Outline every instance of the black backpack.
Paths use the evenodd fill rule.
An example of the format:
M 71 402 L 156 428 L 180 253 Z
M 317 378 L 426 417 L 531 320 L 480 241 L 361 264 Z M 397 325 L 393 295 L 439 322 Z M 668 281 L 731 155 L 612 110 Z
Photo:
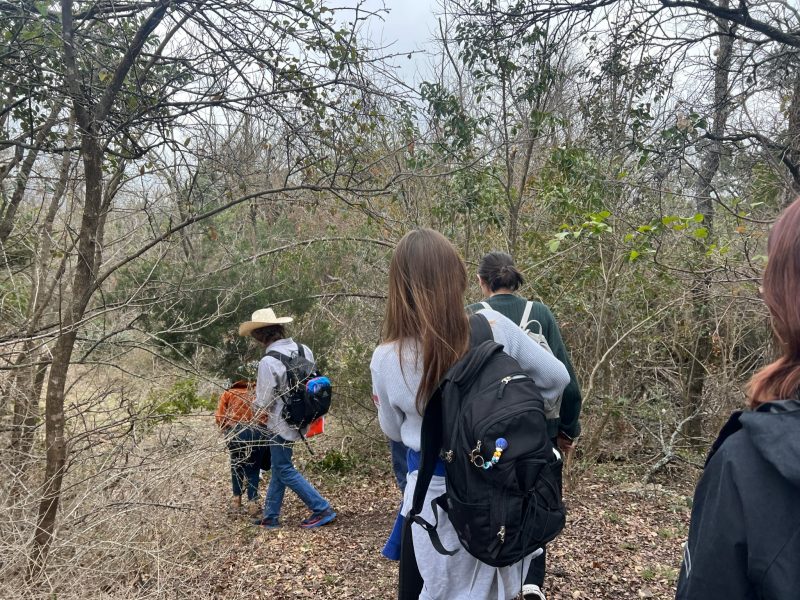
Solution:
M 297 353 L 289 356 L 273 351 L 268 352 L 267 355 L 279 360 L 286 367 L 287 387 L 282 394 L 284 405 L 281 412 L 281 417 L 291 426 L 301 431 L 309 425 L 315 420 L 327 413 L 330 407 L 332 396 L 332 387 L 329 379 L 318 372 L 314 363 L 306 358 L 302 344 L 298 343 Z
M 489 323 L 482 314 L 470 316 L 471 348 L 446 374 L 428 404 L 423 417 L 421 436 L 421 461 L 409 520 L 422 526 L 429 534 L 434 547 L 442 554 L 455 554 L 459 549 L 444 549 L 433 524 L 426 522 L 420 514 L 437 458 L 442 457 L 446 472 L 446 493 L 432 501 L 435 515 L 438 507 L 446 511 L 464 549 L 480 561 L 495 567 L 509 566 L 556 537 L 564 527 L 566 514 L 561 495 L 562 458 L 548 439 L 543 401 L 534 383 L 523 371 L 515 359 L 503 352 L 503 346 L 494 342 Z

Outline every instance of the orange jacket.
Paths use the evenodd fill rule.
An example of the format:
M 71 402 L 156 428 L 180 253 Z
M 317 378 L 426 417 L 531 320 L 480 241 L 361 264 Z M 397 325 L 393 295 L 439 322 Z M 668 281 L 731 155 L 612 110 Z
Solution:
M 221 428 L 229 428 L 241 423 L 250 423 L 254 421 L 252 406 L 255 396 L 255 383 L 242 380 L 236 382 L 221 394 L 215 416 L 216 424 Z M 262 424 L 266 422 L 266 414 L 257 421 Z

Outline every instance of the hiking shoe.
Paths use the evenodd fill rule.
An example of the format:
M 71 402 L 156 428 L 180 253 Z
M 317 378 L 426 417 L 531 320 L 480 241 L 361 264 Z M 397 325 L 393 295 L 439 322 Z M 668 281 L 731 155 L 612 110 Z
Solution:
M 276 529 L 281 527 L 278 519 L 273 517 L 268 518 L 260 518 L 252 519 L 251 522 L 253 524 L 262 527 L 266 529 Z
M 305 519 L 301 522 L 300 527 L 308 529 L 323 526 L 335 520 L 337 516 L 333 509 L 330 507 L 320 512 L 316 513 Z
M 254 518 L 259 516 L 261 512 L 261 506 L 258 500 L 250 500 L 247 505 L 247 511 L 249 516 Z
M 233 515 L 237 514 L 241 514 L 244 510 L 241 500 L 241 496 L 233 496 L 230 502 L 228 509 L 228 513 Z
M 522 594 L 523 600 L 546 600 L 545 596 L 539 586 L 534 584 L 525 584 L 522 589 Z

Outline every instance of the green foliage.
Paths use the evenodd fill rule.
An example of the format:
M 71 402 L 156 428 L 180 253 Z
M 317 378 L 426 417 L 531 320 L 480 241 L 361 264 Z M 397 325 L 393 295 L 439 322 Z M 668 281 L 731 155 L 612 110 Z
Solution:
M 344 475 L 354 470 L 358 465 L 357 459 L 348 451 L 342 452 L 338 450 L 332 449 L 327 451 L 323 458 L 309 463 L 311 470 L 322 473 L 329 473 L 339 475 Z
M 454 174 L 447 183 L 445 193 L 433 208 L 433 214 L 445 221 L 452 221 L 459 217 L 467 217 L 472 224 L 501 226 L 505 219 L 501 208 L 505 202 L 505 191 L 501 185 L 496 166 L 489 166 L 485 168 L 478 167 L 471 169 L 466 169 Z
M 586 63 L 583 73 L 592 90 L 580 98 L 580 107 L 588 129 L 587 141 L 591 140 L 591 145 L 597 148 L 612 169 L 621 167 L 620 162 L 627 152 L 639 157 L 638 167 L 644 166 L 653 150 L 652 130 L 655 125 L 656 108 L 671 91 L 671 83 L 667 60 L 658 54 L 642 52 L 648 43 L 644 27 L 637 27 L 632 23 L 631 31 L 620 32 L 610 40 L 606 36 L 594 35 L 588 36 L 584 41 L 588 46 L 588 55 L 594 58 Z M 682 131 L 675 128 L 674 132 L 679 139 L 670 138 L 670 144 L 685 142 Z
M 543 102 L 552 87 L 556 86 L 565 76 L 560 64 L 554 58 L 558 51 L 557 45 L 551 44 L 544 27 L 534 26 L 520 27 L 516 23 L 495 19 L 480 18 L 492 6 L 490 1 L 488 8 L 482 0 L 473 1 L 473 18 L 461 18 L 456 27 L 456 39 L 459 45 L 459 56 L 474 80 L 474 90 L 477 96 L 476 100 L 479 105 L 483 98 L 492 98 L 502 94 L 512 102 L 528 106 L 532 134 L 536 136 L 542 129 L 541 125 L 551 116 L 544 108 Z
M 216 399 L 212 397 L 202 397 L 198 395 L 198 385 L 196 379 L 179 379 L 167 390 L 155 390 L 150 392 L 147 397 L 147 404 L 153 407 L 153 413 L 160 416 L 165 420 L 169 421 L 178 416 L 189 414 L 196 410 L 214 410 L 217 403 Z
M 709 236 L 709 229 L 702 225 L 705 219 L 703 215 L 698 212 L 690 216 L 685 217 L 677 215 L 664 215 L 659 218 L 654 219 L 651 223 L 639 225 L 635 230 L 624 235 L 623 241 L 630 246 L 629 260 L 632 262 L 646 255 L 654 255 L 664 236 L 675 233 L 679 234 L 678 239 L 684 242 L 693 240 L 697 242 L 706 240 Z M 728 251 L 715 245 L 709 246 L 710 253 L 716 251 L 723 254 Z
M 577 239 L 583 236 L 591 235 L 594 236 L 613 232 L 613 227 L 606 222 L 611 215 L 610 211 L 605 210 L 600 212 L 587 215 L 588 219 L 577 225 L 572 226 L 564 224 L 561 228 L 563 230 L 556 234 L 553 239 L 548 242 L 548 249 L 552 252 L 557 252 L 562 241 L 568 238 Z
M 609 195 L 605 174 L 601 171 L 596 158 L 588 149 L 578 146 L 560 146 L 552 149 L 536 178 L 535 184 L 543 201 L 558 204 L 554 207 L 557 211 L 575 215 L 583 215 L 585 211 L 600 212 L 606 208 L 605 204 Z
M 766 164 L 762 162 L 758 162 L 753 166 L 749 180 L 749 189 L 742 195 L 749 200 L 749 206 L 753 208 L 764 205 L 774 210 L 779 207 L 779 200 L 783 192 L 785 185 L 774 168 L 770 165 Z
M 28 311 L 30 300 L 30 287 L 22 284 L 22 280 L 7 279 L 5 280 L 0 280 L 0 318 L 6 324 L 16 324 L 22 322 Z
M 55 73 L 63 69 L 57 53 L 61 45 L 59 21 L 46 18 L 46 5 L 37 3 L 38 12 L 25 10 L 21 4 L 17 13 L 4 11 L 0 17 L 0 37 L 3 41 L 2 59 L 0 63 L 0 89 L 3 99 L 8 104 L 2 107 L 8 110 L 17 127 L 0 132 L 0 139 L 5 139 L 7 134 L 17 137 L 21 131 L 30 139 L 46 120 L 53 100 L 52 88 L 57 86 Z M 55 132 L 48 135 L 48 142 L 56 142 Z
M 448 91 L 439 83 L 423 82 L 421 86 L 421 97 L 428 103 L 430 111 L 437 126 L 441 128 L 442 134 L 440 142 L 444 147 L 453 152 L 463 152 L 471 149 L 477 136 L 480 132 L 480 120 L 470 116 L 458 96 Z
M 369 368 L 370 358 L 374 347 L 359 340 L 348 340 L 340 349 L 336 363 L 331 365 L 336 374 L 337 397 L 343 395 L 343 390 L 348 395 L 357 398 L 367 398 L 372 394 L 371 377 Z
M 640 574 L 642 578 L 646 581 L 651 581 L 655 579 L 657 574 L 655 568 L 648 566 L 643 568 Z

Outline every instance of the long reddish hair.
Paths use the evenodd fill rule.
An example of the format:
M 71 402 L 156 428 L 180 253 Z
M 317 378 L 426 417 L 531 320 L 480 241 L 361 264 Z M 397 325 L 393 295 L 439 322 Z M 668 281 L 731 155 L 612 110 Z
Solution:
M 751 380 L 749 386 L 749 405 L 754 408 L 766 402 L 774 400 L 796 398 L 800 387 L 800 197 L 784 211 L 773 227 L 768 240 L 768 263 L 764 273 L 762 285 L 762 297 L 769 311 L 775 336 L 782 354 L 779 358 L 759 371 Z
M 416 407 L 422 415 L 430 396 L 446 371 L 467 351 L 469 343 L 469 323 L 464 308 L 464 295 L 467 285 L 466 267 L 452 243 L 435 230 L 422 228 L 407 233 L 398 244 L 390 263 L 388 295 L 383 331 L 383 342 L 398 342 L 398 350 L 402 357 L 404 343 L 414 342 L 422 355 L 422 377 L 416 396 Z

